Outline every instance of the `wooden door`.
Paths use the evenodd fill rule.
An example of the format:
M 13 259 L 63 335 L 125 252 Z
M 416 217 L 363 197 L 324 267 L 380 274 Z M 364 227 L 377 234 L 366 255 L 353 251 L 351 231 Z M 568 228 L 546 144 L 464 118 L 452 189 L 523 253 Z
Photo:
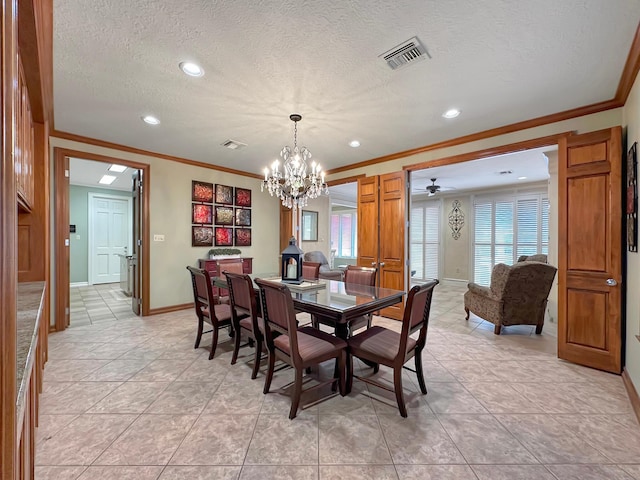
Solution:
M 379 221 L 379 180 L 378 176 L 358 178 L 357 227 L 358 244 L 357 253 L 357 265 L 365 267 L 377 267 L 379 251 L 378 235 Z
M 399 290 L 404 290 L 405 280 L 404 270 L 405 220 L 405 172 L 397 172 L 391 174 L 362 178 L 358 180 L 358 257 L 357 262 L 359 266 L 372 267 L 378 268 L 378 284 L 383 287 Z M 392 318 L 401 319 L 403 314 L 403 303 L 381 310 L 381 315 Z
M 143 217 L 142 213 L 143 209 L 143 170 L 136 170 L 133 175 L 132 195 L 133 201 L 132 211 L 133 219 L 133 248 L 131 261 L 132 263 L 132 278 L 133 282 L 132 295 L 132 311 L 137 315 L 141 315 L 142 295 L 142 247 Z
M 558 306 L 558 357 L 572 362 L 615 373 L 621 373 L 622 332 L 621 327 L 622 238 L 621 233 L 622 203 L 621 196 L 622 183 L 621 170 L 621 128 L 616 128 L 562 138 L 559 143 L 559 179 Z
M 69 158 L 61 152 L 57 152 L 54 165 L 55 187 L 57 193 L 56 200 L 55 238 L 56 264 L 56 286 L 55 327 L 56 331 L 61 331 L 69 327 L 70 311 L 70 287 L 69 280 L 70 276 L 69 239 L 70 232 L 69 227 Z
M 405 171 L 380 176 L 379 203 L 380 220 L 379 225 L 379 259 L 378 263 L 380 286 L 397 290 L 404 290 L 405 282 L 405 182 Z M 401 302 L 385 309 L 380 313 L 384 316 L 401 320 L 403 315 L 403 303 Z
M 280 204 L 280 249 L 278 253 L 279 254 L 288 246 L 290 238 L 294 235 L 293 232 L 293 210 Z

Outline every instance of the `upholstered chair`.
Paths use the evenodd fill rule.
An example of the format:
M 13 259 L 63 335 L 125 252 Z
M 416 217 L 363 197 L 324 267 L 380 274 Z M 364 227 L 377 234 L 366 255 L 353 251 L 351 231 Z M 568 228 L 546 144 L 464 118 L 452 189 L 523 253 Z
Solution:
M 214 356 L 218 340 L 218 330 L 225 327 L 229 328 L 229 334 L 232 335 L 232 330 L 231 326 L 232 322 L 231 310 L 229 304 L 219 304 L 215 301 L 212 289 L 211 279 L 208 271 L 188 266 L 187 267 L 191 275 L 196 314 L 198 319 L 198 328 L 194 349 L 199 348 L 202 335 L 210 331 L 203 332 L 203 327 L 205 322 L 211 325 L 213 334 L 211 351 L 208 359 L 211 360 Z
M 317 262 L 311 262 L 303 261 L 302 266 L 302 276 L 304 280 L 311 280 L 311 281 L 319 279 L 319 272 L 321 264 Z
M 340 393 L 344 395 L 345 391 L 345 367 L 347 343 L 339 338 L 311 327 L 298 328 L 292 299 L 290 291 L 286 285 L 279 283 L 256 279 L 255 283 L 259 286 L 265 329 L 265 336 L 269 355 L 268 362 L 268 369 L 263 392 L 267 395 L 269 391 L 274 372 L 275 360 L 277 358 L 295 369 L 295 379 L 291 397 L 290 420 L 296 417 L 301 397 L 304 371 L 310 367 L 332 359 L 336 360 L 338 368 L 339 380 L 333 378 L 327 382 L 323 382 L 309 388 L 314 389 L 329 383 L 333 384 L 333 390 L 339 382 Z M 275 333 L 281 334 L 276 338 Z
M 473 283 L 468 283 L 468 290 L 464 295 L 464 305 L 467 321 L 471 312 L 495 325 L 494 332 L 496 336 L 500 334 L 502 326 L 517 325 L 536 325 L 536 334 L 541 334 L 543 326 L 547 300 L 557 269 L 549 264 L 526 260 L 510 266 L 503 264 L 497 264 L 492 271 L 490 287 L 486 287 Z
M 548 256 L 545 254 L 536 254 L 532 255 L 520 255 L 516 262 L 530 261 L 534 261 L 544 263 L 548 263 Z
M 217 261 L 216 264 L 218 275 L 224 278 L 224 274 L 227 272 L 239 274 L 243 274 L 243 260 L 240 258 L 235 258 L 231 259 L 222 259 Z M 219 297 L 217 298 L 217 302 L 223 304 L 230 304 L 229 291 L 223 288 L 219 288 Z
M 249 344 L 253 343 L 254 349 L 254 363 L 251 378 L 255 379 L 259 370 L 264 340 L 264 321 L 259 315 L 259 308 L 253 283 L 249 275 L 227 272 L 225 272 L 229 289 L 230 304 L 235 335 L 234 340 L 234 348 L 231 361 L 232 365 L 236 363 L 243 334 L 249 339 Z
M 394 389 L 369 377 L 355 377 L 362 381 L 372 384 L 384 389 L 395 392 L 396 399 L 401 416 L 407 418 L 407 411 L 404 399 L 402 380 L 402 373 L 404 365 L 413 357 L 415 361 L 415 371 L 422 394 L 428 394 L 424 378 L 421 357 L 426 341 L 431 302 L 434 288 L 438 284 L 438 280 L 433 280 L 422 285 L 415 286 L 410 290 L 405 307 L 400 333 L 380 326 L 374 326 L 348 339 L 349 352 L 369 364 L 374 366 L 374 372 L 378 371 L 379 365 L 384 365 L 393 369 Z M 347 391 L 351 390 L 353 375 L 348 380 Z M 411 336 L 414 332 L 419 332 L 417 338 Z M 348 370 L 353 372 L 353 366 Z M 351 356 L 349 361 L 353 361 Z
M 324 254 L 320 251 L 312 251 L 310 252 L 306 252 L 303 256 L 303 261 L 308 262 L 320 263 L 319 274 L 319 278 L 323 279 L 343 281 L 343 271 L 340 269 L 331 269 L 328 261 Z

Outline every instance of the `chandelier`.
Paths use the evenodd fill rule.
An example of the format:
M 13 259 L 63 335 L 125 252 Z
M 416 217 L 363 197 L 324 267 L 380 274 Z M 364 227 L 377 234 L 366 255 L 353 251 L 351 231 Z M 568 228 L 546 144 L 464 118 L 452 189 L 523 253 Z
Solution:
M 265 167 L 264 172 L 265 176 L 261 186 L 261 191 L 267 190 L 271 196 L 279 197 L 283 205 L 294 210 L 307 205 L 308 199 L 316 198 L 323 193 L 329 195 L 328 187 L 325 181 L 325 173 L 321 170 L 321 166 L 314 161 L 311 165 L 311 171 L 308 172 L 307 162 L 312 156 L 310 151 L 304 146 L 299 148 L 297 144 L 297 124 L 303 117 L 298 114 L 291 114 L 289 118 L 294 122 L 294 147 L 285 146 L 280 153 L 282 160 L 282 168 L 280 168 L 280 161 L 276 160 L 272 163 L 271 168 Z

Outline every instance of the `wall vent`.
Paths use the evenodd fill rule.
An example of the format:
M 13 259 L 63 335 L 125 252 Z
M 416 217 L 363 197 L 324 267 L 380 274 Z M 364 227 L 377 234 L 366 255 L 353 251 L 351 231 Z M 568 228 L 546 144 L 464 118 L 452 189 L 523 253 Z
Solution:
M 230 139 L 220 144 L 224 147 L 233 150 L 237 150 L 243 148 L 247 146 L 247 144 L 237 141 Z
M 406 66 L 417 61 L 426 59 L 431 57 L 424 46 L 416 36 L 395 47 L 379 56 L 379 57 L 383 59 L 392 70 L 395 70 Z

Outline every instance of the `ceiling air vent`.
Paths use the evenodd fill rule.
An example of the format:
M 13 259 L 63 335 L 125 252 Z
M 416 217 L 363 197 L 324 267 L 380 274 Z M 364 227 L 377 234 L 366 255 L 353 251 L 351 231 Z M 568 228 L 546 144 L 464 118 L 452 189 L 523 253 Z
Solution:
M 394 70 L 404 67 L 419 60 L 423 60 L 431 57 L 424 46 L 416 36 L 399 45 L 379 56 L 383 58 L 389 67 Z
M 220 144 L 224 147 L 233 150 L 235 150 L 243 148 L 247 146 L 247 144 L 233 140 L 230 139 Z

